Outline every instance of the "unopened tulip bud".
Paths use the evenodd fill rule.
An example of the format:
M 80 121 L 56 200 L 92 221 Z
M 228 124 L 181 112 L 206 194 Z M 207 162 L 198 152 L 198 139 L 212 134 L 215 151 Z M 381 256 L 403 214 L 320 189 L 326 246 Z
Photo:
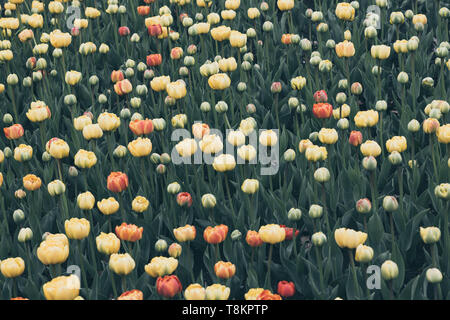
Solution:
M 239 230 L 235 229 L 237 230 L 233 230 L 233 232 L 231 234 L 231 238 L 233 241 L 237 241 L 241 239 L 242 235 L 242 234 Z
M 9 74 L 7 77 L 7 84 L 12 85 L 17 85 L 17 84 L 19 80 L 17 75 L 15 74 Z
M 342 130 L 344 130 L 348 129 L 349 125 L 349 122 L 347 118 L 341 118 L 343 119 L 339 119 L 337 123 L 337 127 Z
M 362 161 L 363 168 L 369 171 L 372 171 L 376 170 L 377 164 L 377 162 L 375 158 L 376 157 L 371 156 L 365 157 L 364 157 Z
M 382 276 L 384 280 L 391 280 L 397 278 L 399 271 L 398 267 L 396 263 L 390 260 L 387 260 L 382 264 L 381 269 Z
M 33 237 L 33 232 L 31 228 L 27 227 L 28 228 L 21 228 L 18 234 L 18 241 L 23 243 L 24 242 L 31 240 Z
M 107 103 L 107 99 L 106 95 L 102 94 L 100 94 L 98 98 L 98 102 L 101 104 L 103 104 Z
M 25 218 L 25 214 L 22 209 L 18 209 L 13 212 L 13 219 L 16 224 L 18 224 L 24 220 Z
M 395 197 L 391 196 L 385 196 L 383 200 L 383 207 L 385 211 L 389 212 L 393 212 L 397 210 L 399 205 L 397 200 Z
M 78 169 L 77 171 L 76 167 L 72 166 L 70 166 L 68 171 L 69 175 L 69 176 L 73 177 L 77 177 L 78 175 Z
M 11 114 L 7 113 L 5 114 L 4 114 L 3 118 L 3 122 L 6 124 L 11 124 L 13 122 L 13 118 Z
M 3 151 L 6 159 L 7 158 L 8 158 L 12 156 L 12 149 L 11 151 L 10 147 L 5 147 Z
M 328 169 L 324 167 L 320 167 L 322 168 L 318 168 L 314 173 L 314 178 L 317 182 L 322 183 L 329 181 L 330 177 L 330 173 Z
M 433 283 L 439 283 L 442 281 L 443 277 L 443 276 L 440 270 L 436 268 L 429 268 L 426 272 L 426 278 L 428 282 Z
M 269 32 L 273 30 L 273 23 L 269 21 L 265 21 L 263 24 L 263 31 L 265 32 Z
M 126 119 L 130 118 L 131 114 L 130 110 L 127 108 L 123 108 L 120 112 L 120 118 L 125 119 Z
M 381 75 L 382 71 L 382 68 L 379 66 L 376 66 L 372 67 L 371 71 L 373 75 Z
M 319 133 L 317 132 L 311 132 L 309 136 L 309 140 L 313 141 L 311 142 L 315 142 L 319 139 L 318 138 Z
M 402 72 L 399 73 L 397 77 L 397 81 L 402 84 L 404 84 L 408 83 L 409 79 L 408 75 L 407 73 L 402 71 Z
M 224 101 L 219 101 L 215 106 L 215 108 L 216 112 L 220 113 L 224 113 L 228 111 L 228 106 L 226 102 Z
M 207 113 L 205 112 L 209 112 L 211 110 L 211 106 L 210 103 L 205 101 L 206 102 L 202 102 L 200 106 L 201 111 Z
M 132 115 L 130 120 L 132 121 L 137 120 L 143 120 L 143 116 L 140 113 L 136 112 L 134 113 L 132 114 L 134 115 Z
M 388 157 L 389 160 L 392 165 L 398 165 L 402 163 L 402 158 L 401 154 L 397 151 L 393 151 Z
M 181 254 L 182 252 L 182 246 L 177 243 L 172 243 L 169 247 L 168 252 L 170 256 L 174 258 L 178 258 Z
M 296 221 L 300 220 L 302 215 L 302 211 L 300 209 L 296 208 L 291 208 L 288 212 L 288 219 L 291 221 Z
M 120 145 L 116 147 L 113 152 L 113 156 L 117 158 L 121 158 L 125 156 L 127 153 L 127 148 L 125 146 L 121 145 Z
M 237 88 L 238 91 L 241 92 L 245 91 L 247 88 L 247 86 L 245 82 L 239 82 Z
M 362 85 L 358 82 L 356 82 L 351 85 L 351 93 L 355 95 L 360 95 L 362 93 L 363 89 Z
M 179 192 L 181 188 L 181 186 L 176 182 L 172 182 L 174 183 L 170 183 L 167 187 L 167 192 L 171 194 L 175 194 L 179 193 Z
M 155 250 L 158 252 L 162 252 L 166 251 L 168 246 L 167 242 L 163 239 L 160 239 L 156 241 L 155 246 Z
M 356 202 L 356 209 L 358 213 L 360 213 L 365 214 L 370 212 L 372 208 L 372 206 L 370 200 L 366 198 L 362 198 L 364 199 L 361 199 Z
M 325 234 L 322 232 L 317 232 L 312 235 L 311 240 L 314 246 L 320 247 L 327 242 L 327 238 Z
M 14 194 L 17 199 L 22 199 L 26 197 L 26 193 L 23 189 L 20 189 L 16 190 Z
M 52 156 L 46 151 L 44 151 L 42 155 L 42 160 L 45 162 L 47 162 L 51 160 L 52 158 Z
M 152 153 L 150 157 L 150 161 L 151 159 L 152 163 L 157 164 L 159 164 L 160 160 L 160 155 L 157 153 Z
M 212 194 L 206 194 L 202 196 L 201 201 L 203 207 L 208 209 L 213 208 L 216 206 L 216 197 Z
M 252 114 L 256 112 L 256 106 L 253 104 L 248 104 L 246 107 L 246 109 L 247 113 Z
M 312 204 L 310 207 L 308 214 L 310 218 L 315 219 L 319 218 L 322 216 L 323 212 L 323 207 L 319 205 L 315 204 Z
M 291 162 L 295 160 L 295 155 L 296 157 L 295 151 L 293 149 L 289 149 L 285 151 L 283 155 L 284 160 L 288 162 Z
M 422 80 L 422 86 L 427 88 L 431 88 L 434 87 L 434 82 L 433 78 L 429 77 L 427 77 Z
M 74 105 L 77 103 L 77 99 L 75 95 L 71 94 L 64 96 L 64 104 L 69 106 Z
M 362 263 L 367 263 L 371 261 L 373 259 L 374 253 L 373 249 L 371 247 L 361 244 L 356 248 L 355 257 L 355 261 Z
M 288 101 L 288 104 L 291 109 L 297 108 L 299 105 L 299 100 L 295 97 L 290 97 Z
M 346 79 L 342 79 L 340 80 L 339 80 L 338 84 L 338 88 L 341 89 L 347 89 L 348 87 L 348 80 Z
M 311 41 L 307 39 L 302 39 L 300 42 L 300 47 L 301 47 L 303 51 L 311 51 L 312 47 Z
M 380 100 L 376 102 L 376 104 L 375 109 L 380 112 L 383 111 L 387 110 L 387 102 L 383 100 Z

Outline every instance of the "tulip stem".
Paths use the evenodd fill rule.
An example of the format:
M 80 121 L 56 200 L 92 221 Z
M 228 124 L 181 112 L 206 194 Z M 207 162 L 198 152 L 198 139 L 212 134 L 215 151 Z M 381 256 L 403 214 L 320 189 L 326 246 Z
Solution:
M 391 211 L 389 214 L 390 223 L 391 235 L 391 241 L 392 249 L 391 253 L 392 255 L 394 251 L 395 235 L 395 231 L 393 219 L 393 214 Z
M 324 289 L 324 282 L 323 271 L 322 258 L 320 250 L 318 246 L 314 246 L 315 248 L 316 257 L 319 270 L 320 288 L 321 294 L 320 298 L 323 299 Z
M 84 264 L 84 262 L 82 258 L 81 245 L 81 240 L 75 240 L 77 243 L 77 247 L 79 262 L 81 270 L 83 282 L 84 286 L 87 291 L 88 287 L 88 286 L 86 274 Z
M 269 249 L 268 261 L 267 272 L 266 276 L 265 287 L 267 287 L 270 291 L 271 289 L 271 265 L 273 250 L 273 244 L 270 244 Z
M 429 142 L 431 150 L 432 159 L 434 174 L 435 181 L 437 184 L 439 180 L 437 167 L 436 163 L 435 150 L 434 143 L 433 134 L 429 134 Z
M 220 262 L 220 255 L 219 246 L 217 242 L 215 245 L 215 255 L 217 263 L 219 260 Z
M 126 276 L 122 276 L 121 278 L 122 282 L 122 291 L 125 292 L 127 291 L 127 285 Z
M 224 173 L 225 183 L 225 184 L 227 195 L 229 199 L 231 209 L 233 217 L 233 222 L 236 223 L 236 214 L 234 209 L 233 202 L 230 191 L 229 186 L 228 179 L 226 173 Z
M 355 290 L 357 297 L 360 297 L 359 287 L 357 279 L 356 269 L 353 256 L 352 251 L 351 249 L 348 250 L 349 256 L 349 257 L 352 269 L 353 278 L 355 289 Z
M 399 198 L 400 206 L 400 213 L 403 220 L 404 217 L 404 213 L 403 200 L 404 196 L 403 183 L 403 169 L 399 166 L 397 170 L 398 178 L 399 194 L 400 194 Z
M 329 237 L 331 234 L 331 229 L 329 221 L 328 212 L 326 202 L 326 190 L 324 185 L 323 183 L 321 184 L 322 188 L 322 203 L 324 214 L 325 220 L 327 227 L 327 231 Z M 336 221 L 336 217 L 334 217 L 335 219 Z
M 117 296 L 117 292 L 114 276 L 112 271 L 111 269 L 109 270 L 110 276 L 113 292 L 114 298 L 117 298 L 118 294 Z
M 371 189 L 373 208 L 373 212 L 376 213 L 377 211 L 377 189 L 375 177 L 375 171 L 374 169 L 371 173 L 370 180 Z

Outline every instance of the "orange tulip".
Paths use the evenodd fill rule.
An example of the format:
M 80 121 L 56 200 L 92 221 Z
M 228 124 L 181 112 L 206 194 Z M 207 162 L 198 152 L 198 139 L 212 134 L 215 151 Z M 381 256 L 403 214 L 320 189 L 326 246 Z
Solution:
M 131 92 L 133 88 L 131 83 L 128 79 L 124 79 L 124 80 L 119 81 L 114 85 L 114 89 L 117 95 L 123 95 Z
M 159 66 L 162 62 L 162 55 L 160 54 L 151 54 L 147 56 L 146 61 L 148 66 Z
M 246 241 L 249 246 L 253 247 L 257 247 L 261 246 L 263 242 L 259 235 L 258 231 L 248 230 L 246 237 Z
M 208 226 L 204 231 L 204 240 L 209 243 L 212 244 L 217 244 L 223 242 L 226 238 L 228 231 L 228 227 L 222 224 L 214 227 Z
M 257 300 L 282 300 L 281 296 L 277 294 L 273 294 L 270 290 L 264 290 L 264 291 L 260 293 L 260 294 L 257 298 Z
M 41 185 L 42 182 L 40 178 L 33 174 L 29 174 L 24 177 L 23 178 L 23 185 L 25 189 L 29 191 L 33 191 L 39 189 Z
M 150 12 L 150 7 L 148 6 L 138 6 L 137 9 L 138 14 L 141 16 L 145 16 L 149 14 Z
M 138 119 L 131 121 L 129 125 L 130 130 L 136 135 L 139 135 L 137 136 L 148 134 L 152 132 L 154 127 L 152 122 L 153 121 L 149 119 L 141 120 Z
M 129 183 L 128 178 L 126 174 L 121 172 L 111 172 L 107 179 L 107 189 L 113 192 L 118 193 L 122 192 L 123 191 L 127 188 Z
M 118 300 L 143 300 L 143 292 L 139 290 L 135 289 L 133 290 L 127 291 L 121 294 L 117 299 Z
M 24 130 L 21 124 L 14 124 L 13 126 L 3 128 L 4 132 L 4 133 L 7 139 L 11 140 L 13 139 L 17 139 L 23 136 L 24 132 Z
M 216 276 L 222 279 L 228 279 L 234 276 L 236 269 L 235 265 L 230 262 L 229 262 L 220 261 L 215 264 L 214 269 Z
M 122 71 L 120 70 L 113 70 L 111 73 L 111 79 L 113 83 L 115 83 L 124 79 L 124 75 Z
M 115 231 L 117 236 L 122 240 L 133 242 L 137 242 L 135 241 L 142 239 L 143 227 L 137 227 L 136 225 L 132 224 L 126 224 L 124 221 L 120 226 L 116 226 Z

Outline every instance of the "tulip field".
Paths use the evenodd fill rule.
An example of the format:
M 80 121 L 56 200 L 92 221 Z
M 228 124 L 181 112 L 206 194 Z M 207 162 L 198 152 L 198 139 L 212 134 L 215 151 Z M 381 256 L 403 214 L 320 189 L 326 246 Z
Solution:
M 11 0 L 1 2 L 0 16 L 0 178 L 0 300 L 442 300 L 450 300 L 450 119 L 449 0 L 364 0 L 348 2 L 329 0 L 63 0 L 51 1 Z

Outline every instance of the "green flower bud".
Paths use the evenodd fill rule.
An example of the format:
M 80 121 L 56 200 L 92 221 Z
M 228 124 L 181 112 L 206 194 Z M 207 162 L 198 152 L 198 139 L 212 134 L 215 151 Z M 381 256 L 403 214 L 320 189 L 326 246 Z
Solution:
M 205 101 L 201 103 L 200 108 L 202 112 L 206 112 L 205 113 L 210 111 L 211 110 L 211 106 L 209 102 L 207 102 Z
M 327 242 L 327 238 L 325 234 L 322 232 L 317 232 L 312 235 L 311 240 L 314 246 L 320 247 Z
M 434 82 L 433 78 L 429 77 L 427 77 L 422 80 L 422 86 L 425 87 L 432 88 L 434 86 Z
M 140 72 L 144 72 L 147 68 L 146 64 L 143 62 L 139 62 L 137 66 L 137 70 Z
M 120 112 L 120 118 L 125 119 L 127 119 L 131 117 L 131 113 L 129 109 L 127 108 L 123 108 Z
M 25 77 L 22 82 L 22 84 L 24 87 L 28 87 L 27 88 L 32 86 L 32 78 L 30 77 Z
M 237 241 L 241 239 L 242 235 L 242 234 L 239 230 L 235 229 L 231 234 L 231 238 L 233 241 Z
M 130 103 L 131 107 L 135 108 L 135 109 L 140 107 L 141 105 L 141 98 L 137 97 L 134 97 L 130 99 Z
M 402 163 L 402 158 L 401 154 L 397 151 L 393 151 L 388 157 L 389 160 L 392 165 L 398 165 Z
M 163 164 L 159 164 L 156 169 L 156 172 L 161 175 L 166 173 L 166 169 L 167 170 L 165 165 Z
M 75 95 L 73 94 L 69 94 L 64 97 L 64 104 L 70 106 L 75 105 L 77 103 L 77 99 Z
M 300 42 L 300 47 L 301 47 L 303 51 L 311 51 L 312 47 L 311 41 L 307 39 L 302 39 Z
M 213 208 L 216 206 L 216 197 L 212 194 L 204 194 L 201 199 L 201 202 L 203 207 L 208 209 Z
M 347 89 L 348 87 L 348 80 L 346 79 L 342 79 L 340 80 L 339 80 L 338 84 L 338 88 L 341 89 Z
M 294 150 L 293 149 L 289 149 L 285 151 L 283 156 L 285 161 L 290 162 L 294 161 L 296 156 L 296 154 Z
M 315 204 L 312 204 L 310 207 L 308 214 L 310 218 L 315 219 L 319 218 L 322 216 L 323 212 L 323 207 L 319 205 Z
M 342 130 L 344 130 L 348 129 L 349 125 L 349 120 L 346 118 L 341 118 L 343 119 L 339 119 L 337 123 L 337 127 Z
M 156 131 L 161 131 L 165 129 L 166 127 L 166 123 L 165 119 L 161 118 L 155 118 L 157 119 L 153 119 L 152 122 Z
M 25 214 L 22 209 L 18 209 L 13 212 L 13 219 L 16 224 L 18 224 L 24 220 L 25 218 Z
M 320 167 L 322 168 L 318 168 L 314 173 L 314 178 L 317 182 L 322 183 L 329 181 L 330 177 L 330 173 L 328 169 L 324 167 Z
M 228 108 L 228 106 L 226 102 L 224 101 L 219 101 L 215 106 L 215 108 L 216 112 L 220 113 L 224 113 L 227 112 Z
M 143 116 L 140 113 L 137 112 L 133 113 L 133 114 L 131 118 L 131 121 L 138 120 L 143 120 Z
M 12 156 L 12 149 L 11 151 L 10 147 L 5 147 L 3 151 L 6 158 L 8 158 Z
M 383 207 L 385 211 L 389 212 L 393 212 L 397 210 L 399 205 L 397 200 L 395 197 L 391 196 L 385 196 L 383 200 Z
M 164 153 L 162 154 L 161 155 L 160 160 L 162 164 L 167 164 L 171 162 L 171 158 L 169 154 L 168 153 Z
M 300 209 L 296 208 L 291 208 L 288 212 L 288 219 L 291 221 L 296 221 L 300 220 L 302 215 L 302 211 Z
M 107 99 L 108 100 L 106 96 L 107 95 L 101 94 L 100 94 L 98 98 L 98 102 L 101 104 L 103 104 L 107 103 Z
M 237 90 L 240 92 L 246 91 L 247 87 L 246 83 L 244 82 L 239 82 L 237 86 Z
M 16 85 L 18 83 L 19 79 L 17 75 L 13 73 L 14 74 L 9 74 L 7 77 L 7 84 L 12 85 Z
M 426 278 L 428 282 L 433 283 L 439 283 L 442 281 L 443 277 L 443 276 L 440 270 L 436 268 L 429 268 L 426 272 Z
M 22 243 L 23 243 L 32 239 L 33 237 L 33 232 L 31 228 L 27 227 L 28 228 L 21 228 L 18 234 L 18 241 Z
M 399 271 L 398 267 L 396 263 L 390 260 L 387 260 L 382 264 L 381 269 L 382 278 L 385 280 L 391 280 L 397 278 Z
M 408 131 L 413 132 L 413 133 L 416 132 L 420 130 L 420 125 L 419 121 L 415 120 L 417 119 L 412 119 L 408 124 L 407 129 L 408 127 Z
M 273 23 L 269 21 L 265 21 L 263 24 L 263 31 L 265 32 L 269 32 L 273 30 Z
M 373 171 L 376 170 L 377 164 L 377 160 L 372 156 L 367 156 L 369 157 L 364 157 L 362 161 L 363 168 L 369 171 Z
M 42 155 L 42 160 L 45 162 L 47 162 L 51 160 L 52 158 L 52 156 L 46 151 L 44 151 Z
M 176 182 L 172 182 L 174 183 L 170 183 L 167 187 L 167 192 L 171 194 L 176 194 L 180 192 L 181 186 Z
M 252 66 L 250 62 L 246 61 L 245 61 L 243 62 L 242 62 L 241 66 L 244 71 L 248 71 L 251 70 Z
M 77 177 L 78 175 L 78 171 L 76 167 L 72 166 L 70 166 L 68 170 L 68 173 L 70 177 Z
M 7 113 L 5 114 L 4 114 L 3 118 L 3 122 L 6 124 L 11 124 L 13 122 L 13 118 L 11 114 Z
M 157 240 L 154 247 L 157 252 L 162 252 L 166 251 L 168 246 L 167 242 L 163 239 L 158 239 L 160 240 Z
M 313 142 L 316 142 L 318 138 L 318 132 L 312 132 L 311 134 L 310 132 L 309 139 L 310 140 Z
M 372 67 L 371 71 L 373 75 L 379 75 L 380 73 L 380 76 L 382 72 L 382 68 L 379 66 L 376 66 Z
M 291 109 L 297 108 L 299 105 L 299 100 L 295 97 L 290 97 L 288 101 L 288 104 Z
M 120 145 L 116 147 L 113 152 L 113 156 L 117 158 L 121 158 L 125 156 L 127 153 L 128 152 L 126 147 L 122 145 Z
M 157 153 L 152 153 L 150 157 L 150 161 L 151 159 L 152 163 L 157 164 L 159 164 L 160 160 L 160 155 Z

